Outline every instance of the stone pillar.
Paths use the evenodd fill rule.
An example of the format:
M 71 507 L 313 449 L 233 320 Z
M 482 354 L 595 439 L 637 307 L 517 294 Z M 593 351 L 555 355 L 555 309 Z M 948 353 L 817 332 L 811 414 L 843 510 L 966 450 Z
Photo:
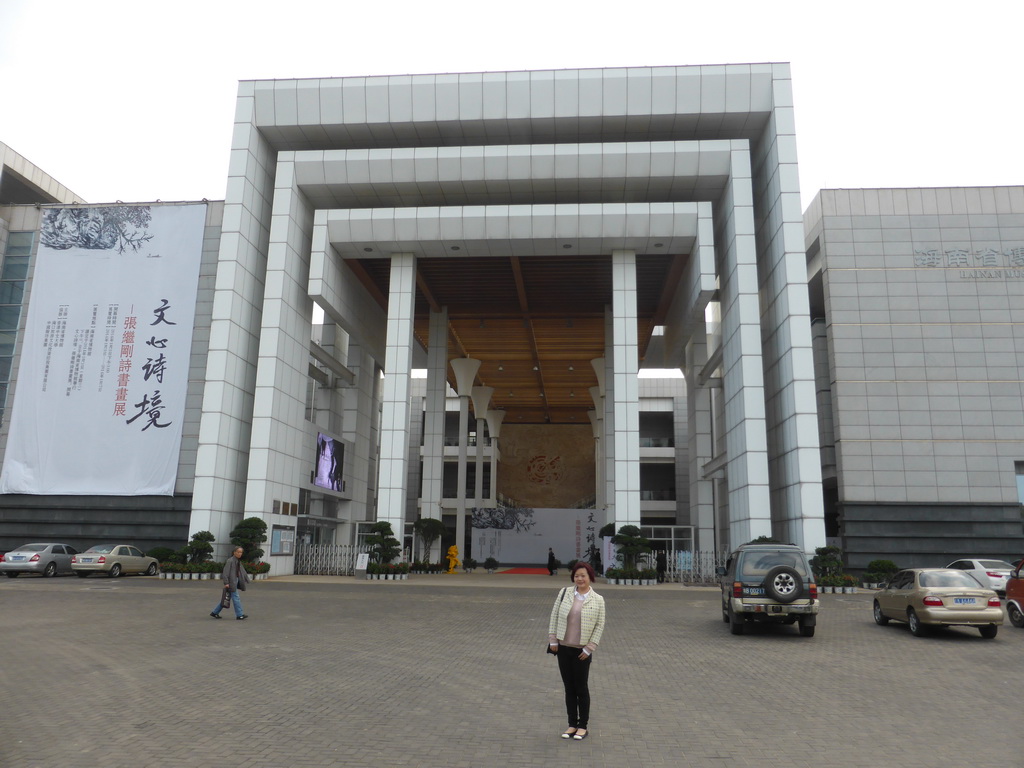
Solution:
M 457 390 L 460 402 L 459 435 L 456 510 L 456 542 L 461 558 L 464 554 L 465 547 L 466 477 L 469 407 L 469 398 L 475 378 L 481 364 L 480 360 L 468 358 L 455 358 L 450 362 L 456 378 Z
M 636 257 L 633 251 L 612 251 L 612 287 L 613 387 L 615 428 L 614 433 L 615 513 L 616 529 L 626 524 L 640 526 L 639 404 L 637 303 L 636 290 Z
M 430 312 L 430 337 L 427 352 L 427 392 L 423 431 L 423 491 L 420 500 L 420 517 L 441 520 L 441 501 L 444 496 L 444 406 L 448 383 L 448 307 L 442 307 L 441 312 Z M 436 563 L 440 557 L 441 542 L 438 538 L 433 551 L 422 553 Z
M 475 509 L 484 506 L 483 487 L 483 453 L 484 431 L 488 406 L 494 390 L 492 387 L 474 386 L 471 390 L 473 409 L 476 420 L 476 443 L 474 501 Z M 466 550 L 463 556 L 472 554 Z
M 488 506 L 497 507 L 497 467 L 500 456 L 499 447 L 499 440 L 502 422 L 506 414 L 505 410 L 489 410 L 486 417 L 491 443 L 491 478 L 489 502 Z
M 381 421 L 380 458 L 378 468 L 378 495 L 377 520 L 390 522 L 396 538 L 401 542 L 404 532 L 404 518 L 407 490 L 407 457 L 410 391 L 409 386 L 412 363 L 413 321 L 416 285 L 415 280 L 416 266 L 414 254 L 392 254 L 391 260 L 386 357 L 383 386 Z

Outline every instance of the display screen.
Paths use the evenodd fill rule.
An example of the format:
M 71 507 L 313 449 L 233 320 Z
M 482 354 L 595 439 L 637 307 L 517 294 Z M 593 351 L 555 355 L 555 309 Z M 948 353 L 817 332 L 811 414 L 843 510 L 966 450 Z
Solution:
M 343 472 L 344 456 L 344 445 L 341 441 L 319 432 L 317 437 L 316 460 L 313 478 L 313 484 L 322 488 L 339 492 L 344 490 Z

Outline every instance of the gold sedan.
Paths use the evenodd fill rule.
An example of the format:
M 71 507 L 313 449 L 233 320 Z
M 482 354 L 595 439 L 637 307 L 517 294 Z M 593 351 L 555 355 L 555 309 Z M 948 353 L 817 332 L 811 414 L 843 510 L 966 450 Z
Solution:
M 982 637 L 987 639 L 996 638 L 999 625 L 1003 624 L 1003 612 L 999 598 L 993 590 L 983 586 L 965 571 L 940 568 L 921 568 L 898 571 L 875 597 L 873 605 L 873 615 L 877 624 L 884 625 L 893 620 L 907 622 L 913 635 L 922 637 L 935 627 L 962 625 L 977 627 Z

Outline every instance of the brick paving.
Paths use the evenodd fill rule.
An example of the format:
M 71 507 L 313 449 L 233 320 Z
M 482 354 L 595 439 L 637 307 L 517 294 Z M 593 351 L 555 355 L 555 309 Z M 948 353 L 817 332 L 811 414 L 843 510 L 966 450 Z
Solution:
M 24 768 L 180 768 L 184 765 L 274 767 L 374 766 L 656 768 L 661 766 L 932 767 L 963 764 L 978 768 L 1024 766 L 1019 710 L 1024 632 L 1006 623 L 995 640 L 983 640 L 975 630 L 953 629 L 929 638 L 914 638 L 903 625 L 876 626 L 870 616 L 870 594 L 826 595 L 815 638 L 801 638 L 793 626 L 733 637 L 721 620 L 717 590 L 670 585 L 642 588 L 598 585 L 607 602 L 608 627 L 592 668 L 592 735 L 582 743 L 560 740 L 565 718 L 555 660 L 543 653 L 548 611 L 563 577 L 463 574 L 413 577 L 407 582 L 370 582 L 339 578 L 290 577 L 258 582 L 243 596 L 248 622 L 207 617 L 218 596 L 218 583 L 135 578 L 0 579 L 0 636 L 4 653 L 0 684 L 0 766 Z

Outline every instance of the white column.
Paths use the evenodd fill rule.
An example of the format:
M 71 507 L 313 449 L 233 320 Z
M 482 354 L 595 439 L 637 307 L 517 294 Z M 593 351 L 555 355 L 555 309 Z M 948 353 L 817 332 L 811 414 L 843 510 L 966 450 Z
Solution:
M 445 405 L 447 382 L 447 307 L 438 312 L 430 312 L 429 343 L 427 354 L 427 393 L 425 401 L 425 413 L 423 459 L 423 482 L 420 515 L 424 518 L 441 519 L 443 491 Z M 439 559 L 440 540 L 437 540 L 434 551 L 426 553 L 434 563 Z
M 638 343 L 635 251 L 612 251 L 613 337 L 613 390 L 615 421 L 615 517 L 617 529 L 623 525 L 640 525 L 639 407 L 638 364 Z
M 595 508 L 601 517 L 602 526 L 608 522 L 605 512 L 604 464 L 603 459 L 603 434 L 604 430 L 603 407 L 596 387 L 590 388 L 592 398 L 594 399 L 595 409 L 587 412 L 591 424 L 594 441 L 595 485 Z
M 688 516 L 695 529 L 694 549 L 712 551 L 722 548 L 722 543 L 717 541 L 715 519 L 713 479 L 704 477 L 703 468 L 714 456 L 711 429 L 711 391 L 709 385 L 701 386 L 698 381 L 700 372 L 707 360 L 707 334 L 702 321 L 686 346 L 685 377 L 687 391 L 688 473 L 690 507 Z
M 487 421 L 489 433 L 491 441 L 491 478 L 489 503 L 488 506 L 497 507 L 497 469 L 500 456 L 499 447 L 499 440 L 502 422 L 506 414 L 505 410 L 489 410 L 487 413 Z
M 728 497 L 731 541 L 733 545 L 772 534 L 771 511 L 768 477 L 767 444 L 757 254 L 751 184 L 750 155 L 745 147 L 732 150 L 731 175 L 722 199 L 721 228 L 714 238 L 721 247 L 718 269 L 722 318 L 723 382 L 726 445 L 728 452 Z
M 456 508 L 456 542 L 461 558 L 465 552 L 465 525 L 466 497 L 465 493 L 469 410 L 469 397 L 476 374 L 482 361 L 469 358 L 455 358 L 450 362 L 455 375 L 460 403 L 459 438 Z
M 377 520 L 390 522 L 396 538 L 401 541 L 404 523 L 407 479 L 407 449 L 409 433 L 409 383 L 412 364 L 413 320 L 416 286 L 415 282 L 416 264 L 414 254 L 392 254 L 388 308 L 387 346 L 384 374 L 381 422 L 380 459 L 378 470 L 378 497 Z
M 476 435 L 475 488 L 474 503 L 477 508 L 484 506 L 483 489 L 483 453 L 484 431 L 486 423 L 487 410 L 494 390 L 492 387 L 477 386 L 472 388 L 471 392 L 474 414 L 477 420 Z

